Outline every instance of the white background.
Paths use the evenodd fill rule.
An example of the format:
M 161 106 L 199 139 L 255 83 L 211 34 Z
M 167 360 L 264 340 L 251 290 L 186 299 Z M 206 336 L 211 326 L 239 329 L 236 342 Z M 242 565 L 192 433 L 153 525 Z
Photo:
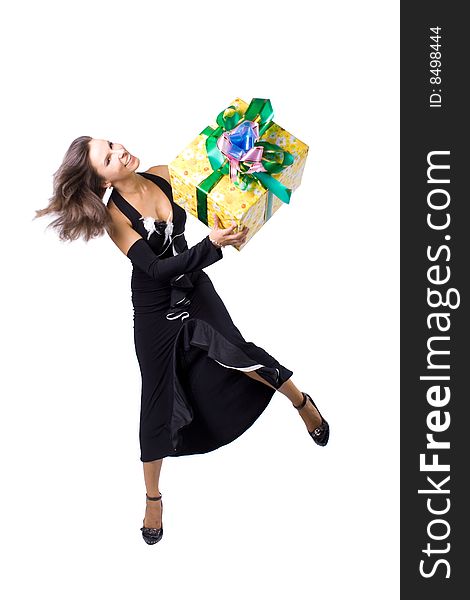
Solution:
M 43 596 L 54 599 L 202 598 L 206 600 L 270 598 L 395 599 L 399 594 L 399 433 L 399 307 L 398 2 L 272 2 L 226 5 L 211 1 L 167 3 L 103 2 L 11 4 L 2 24 L 3 91 L 2 96 L 2 332 L 3 358 L 1 433 L 2 481 L 1 542 L 8 550 L 2 578 L 9 599 Z M 134 350 L 130 282 L 131 264 L 107 236 L 88 242 L 61 243 L 46 219 L 33 220 L 35 210 L 46 206 L 52 191 L 52 177 L 72 140 L 83 134 L 121 142 L 142 161 L 140 170 L 167 163 L 236 96 L 271 98 L 277 123 L 311 146 L 302 185 L 240 253 L 231 248 L 207 271 L 242 334 L 294 371 L 293 382 L 313 396 L 332 428 L 328 447 L 316 447 L 289 401 L 278 392 L 257 422 L 235 442 L 208 454 L 164 459 L 161 477 L 164 537 L 156 546 L 147 546 L 140 536 L 146 495 L 138 444 L 140 374 Z M 188 215 L 187 238 L 191 246 L 207 234 L 207 227 Z

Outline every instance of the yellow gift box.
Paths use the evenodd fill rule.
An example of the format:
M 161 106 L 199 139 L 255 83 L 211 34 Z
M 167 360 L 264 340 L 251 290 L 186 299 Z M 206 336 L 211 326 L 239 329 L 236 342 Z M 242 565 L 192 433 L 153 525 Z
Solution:
M 297 138 L 272 121 L 272 109 L 269 100 L 254 98 L 249 105 L 238 97 L 217 118 L 217 122 L 205 129 L 168 165 L 174 201 L 187 211 L 210 227 L 214 226 L 213 211 L 217 214 L 223 228 L 227 228 L 235 221 L 239 230 L 245 227 L 249 228 L 246 242 L 237 248 L 241 250 L 279 208 L 283 204 L 289 202 L 290 194 L 300 185 L 309 147 Z M 260 165 L 261 161 L 235 162 L 239 169 L 230 170 L 232 162 L 220 150 L 220 140 L 224 133 L 230 135 L 236 128 L 228 130 L 223 127 L 235 123 L 240 124 L 247 121 L 245 115 L 253 117 L 248 123 L 255 123 L 261 135 L 251 142 L 256 146 L 261 143 L 265 146 L 263 158 L 269 157 L 262 165 L 280 172 L 249 172 L 249 168 L 254 164 Z M 223 165 L 217 170 L 219 164 Z

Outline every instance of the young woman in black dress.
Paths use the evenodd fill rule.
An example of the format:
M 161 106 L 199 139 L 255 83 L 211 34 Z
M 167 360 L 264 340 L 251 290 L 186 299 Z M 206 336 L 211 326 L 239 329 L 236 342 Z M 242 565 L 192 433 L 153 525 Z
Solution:
M 293 373 L 260 347 L 246 341 L 235 325 L 204 269 L 223 257 L 222 248 L 228 245 L 236 247 L 245 241 L 247 231 L 235 232 L 236 225 L 223 229 L 214 213 L 211 232 L 200 242 L 189 249 L 184 236 L 186 212 L 173 201 L 167 166 L 155 166 L 144 172 L 137 172 L 140 162 L 119 143 L 83 136 L 73 141 L 54 177 L 54 193 L 47 208 L 37 211 L 36 217 L 52 213 L 60 215 L 50 225 L 57 229 L 62 240 L 91 239 L 107 232 L 115 244 L 133 264 L 131 283 L 134 314 L 134 342 L 142 377 L 140 425 L 139 434 L 147 500 L 142 535 L 147 544 L 154 544 L 163 537 L 162 508 L 159 480 L 163 457 L 206 453 L 231 442 L 249 428 L 265 409 L 276 390 L 285 395 L 299 412 L 314 442 L 325 447 L 329 438 L 329 426 L 317 409 L 311 397 L 297 388 L 291 378 Z

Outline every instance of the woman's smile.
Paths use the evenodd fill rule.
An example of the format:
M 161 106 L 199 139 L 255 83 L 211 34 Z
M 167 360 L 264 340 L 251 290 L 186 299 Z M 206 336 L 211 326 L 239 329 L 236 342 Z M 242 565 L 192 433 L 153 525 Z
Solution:
M 139 159 L 130 153 L 122 144 L 102 139 L 92 139 L 90 142 L 90 152 L 89 157 L 92 165 L 98 174 L 104 179 L 117 184 L 121 179 L 126 178 L 137 169 L 140 163 Z

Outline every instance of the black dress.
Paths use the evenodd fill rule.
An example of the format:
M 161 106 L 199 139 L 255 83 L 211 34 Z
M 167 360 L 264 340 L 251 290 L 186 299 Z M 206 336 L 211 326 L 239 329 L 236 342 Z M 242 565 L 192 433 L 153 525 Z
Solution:
M 141 171 L 142 176 L 156 184 L 166 195 L 171 203 L 173 219 L 166 222 L 143 216 L 114 189 L 110 199 L 126 215 L 142 238 L 133 243 L 127 254 L 133 264 L 131 284 L 134 313 L 134 342 L 142 378 L 140 424 L 139 435 L 142 461 L 146 462 L 169 456 L 180 456 L 210 452 L 233 441 L 249 428 L 266 408 L 276 390 L 246 375 L 242 371 L 255 371 L 277 389 L 294 374 L 253 342 L 247 342 L 234 324 L 223 302 L 203 268 L 221 259 L 223 250 L 214 246 L 208 236 L 190 249 L 184 237 L 186 211 L 173 201 L 171 186 L 164 178 Z

